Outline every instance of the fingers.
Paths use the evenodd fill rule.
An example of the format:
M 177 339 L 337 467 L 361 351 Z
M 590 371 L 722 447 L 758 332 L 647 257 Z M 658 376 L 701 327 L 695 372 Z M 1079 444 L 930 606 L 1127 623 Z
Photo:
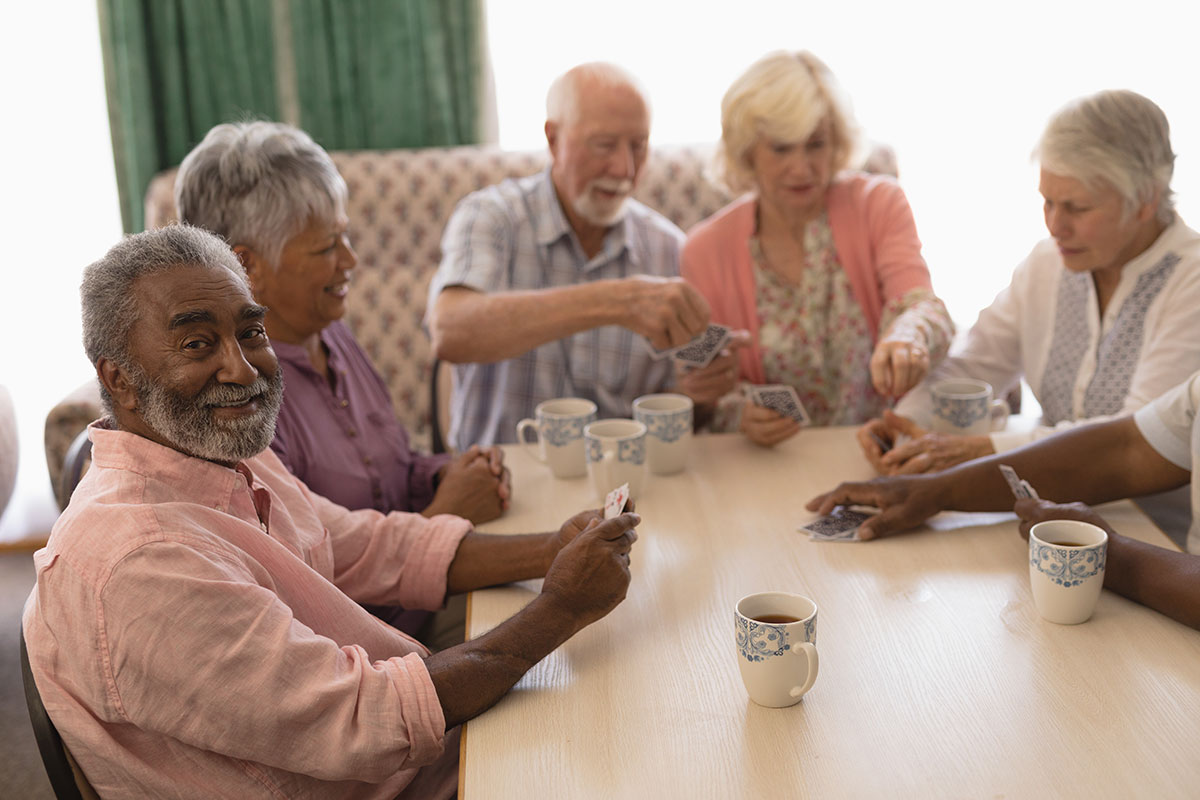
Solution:
M 626 536 L 630 537 L 630 544 L 638 538 L 634 528 L 642 521 L 639 514 L 627 512 L 608 520 L 594 520 L 588 524 L 585 533 L 591 532 L 599 539 L 611 541 L 616 541 Z
M 886 469 L 881 460 L 886 451 L 884 445 L 889 449 L 892 445 L 890 438 L 891 434 L 883 420 L 876 419 L 870 421 L 859 428 L 856 432 L 856 438 L 862 451 L 872 465 L 878 471 L 883 473 Z
M 908 391 L 929 371 L 929 356 L 927 350 L 922 346 L 909 341 L 892 340 L 881 341 L 872 354 L 870 365 L 872 382 L 877 392 L 886 397 L 897 397 Z
M 493 474 L 498 477 L 502 476 L 504 469 L 503 465 L 504 457 L 504 452 L 499 446 L 492 446 L 483 451 L 483 455 L 487 457 L 489 466 Z

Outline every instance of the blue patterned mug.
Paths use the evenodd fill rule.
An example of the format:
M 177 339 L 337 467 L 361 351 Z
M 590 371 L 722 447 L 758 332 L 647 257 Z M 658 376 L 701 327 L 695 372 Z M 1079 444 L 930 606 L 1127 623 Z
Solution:
M 1090 619 L 1097 604 L 1103 585 L 1106 564 L 1107 534 L 1102 528 L 1084 521 L 1063 519 L 1039 522 L 1029 530 L 1029 563 L 1031 587 L 1036 609 L 1045 620 L 1060 624 L 1078 624 Z
M 664 393 L 647 395 L 637 398 L 633 404 L 634 419 L 647 425 L 647 461 L 650 472 L 663 475 L 678 473 L 685 468 L 693 430 L 693 401 L 687 395 Z
M 817 608 L 812 600 L 802 595 L 782 592 L 768 592 L 748 595 L 739 600 L 735 609 L 735 642 L 739 667 L 744 685 L 751 700 L 762 706 L 778 708 L 794 705 L 811 689 L 817 677 L 819 660 L 815 644 Z
M 586 425 L 596 419 L 597 405 L 589 400 L 578 398 L 560 398 L 542 402 L 535 407 L 535 419 L 522 419 L 516 426 L 517 439 L 523 450 L 549 466 L 553 474 L 559 478 L 575 478 L 587 474 L 587 466 L 584 454 L 583 432 Z M 531 429 L 537 436 L 537 450 L 532 449 L 526 434 Z
M 587 469 L 591 475 L 593 484 L 602 503 L 610 491 L 628 482 L 631 497 L 638 500 L 641 492 L 646 458 L 646 425 L 633 419 L 602 419 L 587 425 L 584 430 Z
M 1003 398 L 993 401 L 993 387 L 985 381 L 966 378 L 940 380 L 931 387 L 932 411 L 932 430 L 938 433 L 979 436 L 1004 428 L 1011 409 Z

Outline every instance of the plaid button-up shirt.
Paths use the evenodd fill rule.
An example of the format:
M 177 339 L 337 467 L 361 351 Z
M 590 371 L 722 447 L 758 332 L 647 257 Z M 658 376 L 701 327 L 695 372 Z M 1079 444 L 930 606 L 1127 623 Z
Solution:
M 668 277 L 677 276 L 683 233 L 662 215 L 631 199 L 624 218 L 608 231 L 601 252 L 589 261 L 559 204 L 548 170 L 536 175 L 504 182 L 471 194 L 460 202 L 447 226 L 442 243 L 443 259 L 430 287 L 429 307 L 445 287 L 464 286 L 486 293 L 554 288 L 590 281 L 626 278 L 641 274 Z M 588 398 L 597 404 L 599 418 L 631 416 L 632 401 L 643 394 L 666 390 L 673 382 L 672 360 L 653 361 L 642 337 L 621 326 L 603 326 L 543 345 L 517 357 L 496 363 L 456 365 L 449 440 L 455 449 L 515 441 L 516 422 L 533 415 L 535 406 L 546 399 L 569 396 Z

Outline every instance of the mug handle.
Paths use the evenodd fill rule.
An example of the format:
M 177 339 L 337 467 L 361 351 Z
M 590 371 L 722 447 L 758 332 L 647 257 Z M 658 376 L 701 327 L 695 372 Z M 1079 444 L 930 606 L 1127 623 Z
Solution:
M 1007 423 L 1008 418 L 1011 414 L 1010 406 L 1004 398 L 998 398 L 993 402 L 990 410 L 991 420 L 990 427 L 991 431 L 1000 431 L 1004 429 Z
M 790 697 L 799 698 L 811 689 L 817 677 L 819 664 L 819 660 L 817 650 L 814 644 L 807 642 L 800 642 L 792 648 L 791 652 L 797 657 L 805 657 L 807 664 L 807 675 L 803 686 L 795 686 L 789 691 Z
M 540 448 L 532 447 L 525 434 L 526 430 L 532 429 L 536 438 L 540 443 L 540 435 L 538 432 L 536 421 L 529 418 L 520 420 L 516 427 L 518 442 L 526 453 L 542 463 L 546 463 L 546 459 L 541 455 Z

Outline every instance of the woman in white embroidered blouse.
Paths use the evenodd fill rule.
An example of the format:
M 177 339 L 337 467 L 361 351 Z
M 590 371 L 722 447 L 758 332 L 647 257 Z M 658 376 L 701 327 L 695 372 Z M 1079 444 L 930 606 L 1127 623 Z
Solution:
M 1177 217 L 1170 187 L 1174 161 L 1167 119 L 1160 108 L 1145 97 L 1129 91 L 1105 91 L 1070 102 L 1052 117 L 1035 151 L 1046 224 L 1051 238 L 1039 243 L 1014 273 L 1011 283 L 980 316 L 964 344 L 891 411 L 861 427 L 858 438 L 865 454 L 882 474 L 935 472 L 970 459 L 1010 449 L 1064 427 L 1135 411 L 1200 368 L 1200 236 Z M 928 432 L 931 384 L 953 376 L 987 380 L 1001 397 L 1025 378 L 1044 412 L 1040 428 L 1030 433 L 1001 432 L 982 436 L 952 436 Z M 895 446 L 884 454 L 875 437 Z

